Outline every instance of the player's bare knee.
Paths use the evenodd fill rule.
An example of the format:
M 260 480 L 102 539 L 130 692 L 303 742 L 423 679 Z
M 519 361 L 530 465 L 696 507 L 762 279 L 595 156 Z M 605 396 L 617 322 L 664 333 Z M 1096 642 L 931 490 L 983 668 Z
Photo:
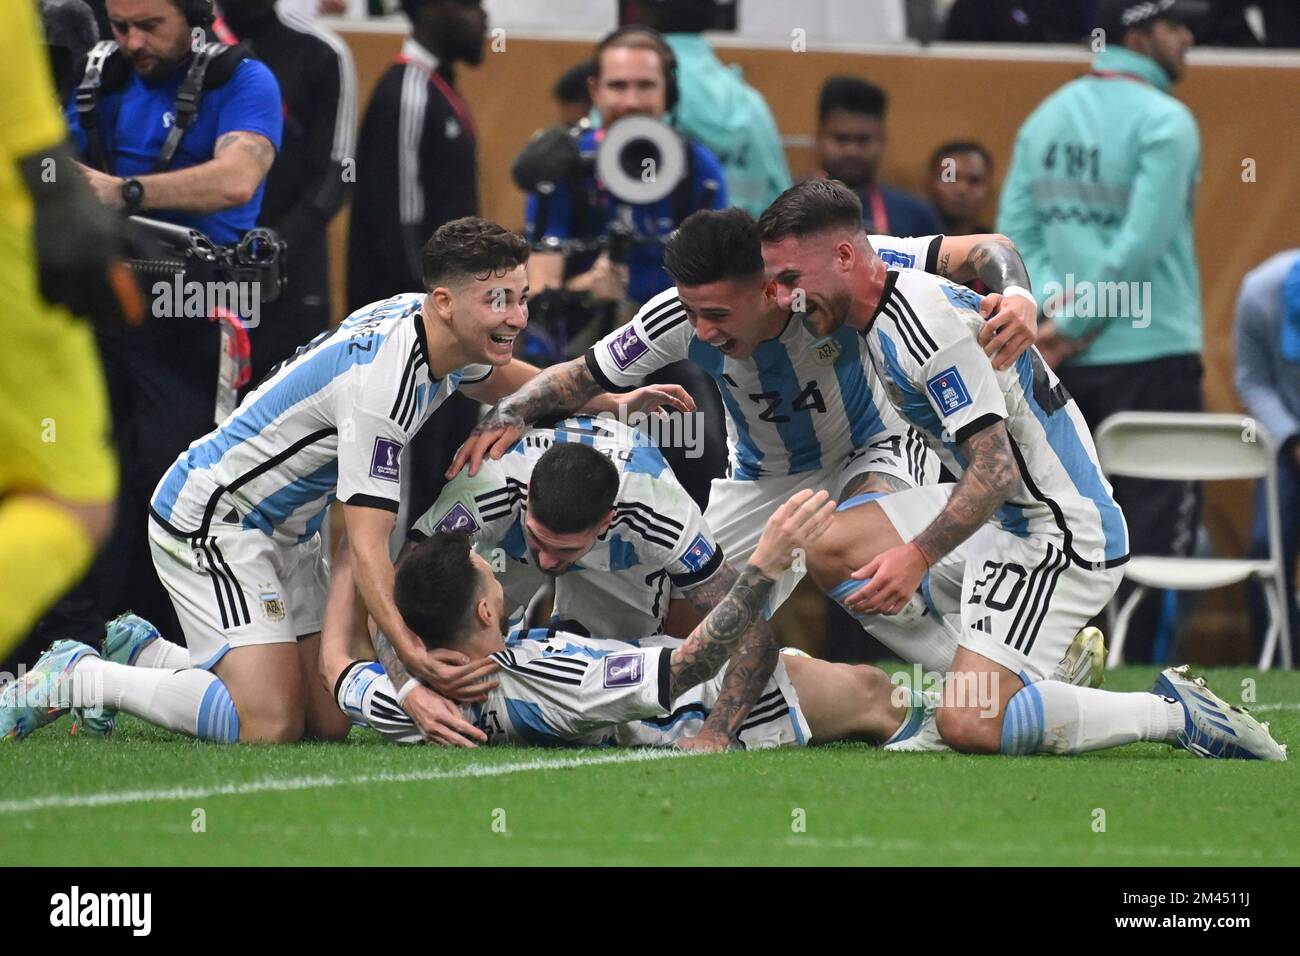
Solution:
M 869 665 L 854 665 L 853 670 L 855 683 L 862 700 L 866 705 L 878 704 L 883 701 L 887 703 L 894 687 L 888 676 L 879 668 Z
M 305 730 L 305 714 L 300 710 L 295 713 L 291 711 L 284 711 L 276 713 L 259 713 L 250 715 L 247 719 L 241 713 L 240 722 L 240 742 L 277 743 L 287 743 L 299 741 L 303 738 Z
M 858 566 L 850 564 L 852 553 L 853 529 L 837 517 L 831 524 L 827 531 L 807 546 L 805 555 L 808 572 L 815 584 L 822 590 L 830 590 L 847 578 Z
M 897 689 L 887 674 L 878 668 L 870 665 L 855 665 L 853 669 L 855 686 L 858 697 L 858 707 L 868 728 L 877 728 L 888 727 L 896 723 L 895 708 L 895 693 Z
M 977 707 L 940 706 L 935 712 L 936 726 L 943 740 L 955 750 L 966 753 L 981 754 L 994 754 L 1000 752 L 1001 722 L 1000 716 L 989 716 Z

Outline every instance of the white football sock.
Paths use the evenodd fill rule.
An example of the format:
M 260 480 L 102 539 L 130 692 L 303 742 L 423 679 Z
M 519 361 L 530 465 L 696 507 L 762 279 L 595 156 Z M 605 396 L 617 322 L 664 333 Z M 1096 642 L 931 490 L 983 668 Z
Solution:
M 233 742 L 239 739 L 239 720 L 226 686 L 212 673 L 194 668 L 172 671 L 157 668 L 121 665 L 87 654 L 75 666 L 80 706 L 90 708 L 97 704 L 137 716 L 165 729 L 209 740 Z
M 1001 750 L 1005 754 L 1025 754 L 1039 752 L 1062 754 L 1079 753 L 1114 747 L 1138 741 L 1173 742 L 1186 723 L 1183 705 L 1146 692 L 1118 693 L 1049 680 L 1027 685 L 1011 698 L 1004 716 Z
M 145 644 L 139 652 L 132 666 L 147 668 L 161 668 L 175 670 L 189 668 L 191 664 L 188 648 L 159 637 Z

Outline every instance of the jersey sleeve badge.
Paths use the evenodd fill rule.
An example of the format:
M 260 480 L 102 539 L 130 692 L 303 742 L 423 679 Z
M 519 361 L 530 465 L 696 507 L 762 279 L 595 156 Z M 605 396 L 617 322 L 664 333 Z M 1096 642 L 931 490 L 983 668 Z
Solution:
M 379 436 L 375 441 L 370 472 L 371 477 L 384 480 L 396 482 L 400 481 L 400 456 L 402 449 L 402 444 Z
M 433 532 L 455 532 L 465 534 L 472 534 L 481 529 L 468 508 L 461 502 L 456 502 L 453 506 L 437 523 L 433 528 Z
M 954 365 L 927 380 L 927 388 L 940 409 L 942 409 L 945 415 L 949 415 L 973 403 L 968 389 Z
M 620 334 L 609 343 L 608 347 L 610 354 L 618 368 L 624 371 L 638 358 L 645 354 L 649 349 L 648 344 L 641 339 L 634 325 L 629 324 Z
M 681 557 L 681 562 L 693 571 L 697 572 L 703 569 L 714 553 L 714 548 L 703 534 L 698 534 L 694 539 L 685 554 Z
M 604 658 L 604 667 L 603 684 L 605 688 L 632 686 L 640 684 L 644 676 L 644 655 L 640 653 L 630 654 L 612 655 Z

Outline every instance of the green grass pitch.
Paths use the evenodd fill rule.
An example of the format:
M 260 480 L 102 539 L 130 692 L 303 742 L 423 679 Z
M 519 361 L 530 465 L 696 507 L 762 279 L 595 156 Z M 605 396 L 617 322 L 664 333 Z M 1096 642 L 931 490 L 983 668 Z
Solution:
M 112 740 L 69 738 L 67 718 L 21 742 L 0 744 L 0 850 L 7 861 L 29 865 L 837 864 L 1295 865 L 1300 862 L 1300 763 L 1212 762 L 1150 743 L 1081 757 L 979 758 L 948 754 L 892 755 L 861 745 L 688 757 L 646 751 L 503 749 L 463 751 L 385 745 L 369 731 L 354 730 L 347 744 L 227 747 L 196 743 L 124 718 Z M 1205 673 L 1213 689 L 1235 702 L 1246 678 L 1256 681 L 1254 710 L 1282 742 L 1300 743 L 1300 674 L 1216 669 Z M 1107 688 L 1130 691 L 1149 688 L 1155 668 L 1127 668 L 1108 674 Z

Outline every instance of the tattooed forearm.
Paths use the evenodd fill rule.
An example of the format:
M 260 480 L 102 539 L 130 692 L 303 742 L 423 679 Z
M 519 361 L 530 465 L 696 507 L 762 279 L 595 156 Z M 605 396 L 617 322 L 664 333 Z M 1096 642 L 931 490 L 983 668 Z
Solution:
M 999 421 L 970 437 L 959 446 L 970 463 L 959 480 L 946 506 L 930 525 L 913 540 L 932 564 L 964 541 L 989 519 L 993 512 L 1010 497 L 1019 480 L 1019 472 L 1003 422 Z
M 410 680 L 410 675 L 401 661 L 392 644 L 381 631 L 376 631 L 373 642 L 377 658 L 383 667 L 395 690 L 399 690 Z
M 950 278 L 949 265 L 951 255 L 948 252 L 942 255 L 938 264 L 938 273 L 941 277 Z
M 672 657 L 671 696 L 676 697 L 690 688 L 713 677 L 730 656 L 731 662 L 720 693 L 703 728 L 703 733 L 716 733 L 729 738 L 736 734 L 774 670 L 777 659 L 776 638 L 761 614 L 775 581 L 749 564 L 739 575 L 728 565 L 724 565 L 710 580 L 686 595 L 699 610 L 709 609 L 704 619 Z
M 997 240 L 989 239 L 980 242 L 973 246 L 968 257 L 968 265 L 977 277 L 993 292 L 1000 292 L 1009 286 L 1019 286 L 1026 289 L 1031 289 L 1030 280 L 1022 258 L 1014 246 Z
M 543 370 L 514 393 L 499 402 L 474 431 L 479 432 L 509 424 L 528 425 L 547 415 L 561 414 L 578 410 L 592 398 L 604 391 L 587 367 L 584 359 L 580 358 Z

